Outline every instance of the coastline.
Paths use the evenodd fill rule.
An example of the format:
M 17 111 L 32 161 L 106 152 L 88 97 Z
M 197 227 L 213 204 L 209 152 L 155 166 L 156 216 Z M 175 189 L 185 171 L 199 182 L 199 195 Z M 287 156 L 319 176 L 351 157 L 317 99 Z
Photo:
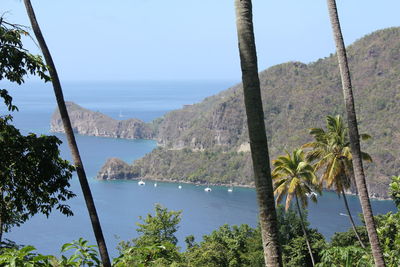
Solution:
M 135 177 L 137 178 L 127 179 L 106 179 L 108 180 L 101 179 L 97 179 L 95 180 L 102 181 L 116 181 L 120 180 L 129 181 L 140 181 L 140 180 L 156 182 L 175 183 L 180 184 L 178 183 L 185 184 L 190 184 L 200 186 L 211 186 L 232 187 L 237 187 L 244 188 L 255 189 L 255 185 L 249 185 L 234 183 L 229 184 L 219 183 L 210 183 L 192 182 L 184 180 L 168 179 L 157 178 L 151 177 Z M 369 196 L 370 199 L 376 201 L 390 201 L 393 200 L 389 197 L 385 198 L 383 197 Z M 336 193 L 336 191 L 335 190 L 323 188 L 323 192 L 331 192 Z M 357 196 L 357 194 L 352 192 L 347 191 L 345 194 L 351 196 Z

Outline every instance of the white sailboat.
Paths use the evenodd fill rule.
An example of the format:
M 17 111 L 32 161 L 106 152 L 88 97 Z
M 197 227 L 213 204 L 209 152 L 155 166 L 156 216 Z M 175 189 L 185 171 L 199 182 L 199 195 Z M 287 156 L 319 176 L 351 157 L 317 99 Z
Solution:
M 145 184 L 146 183 L 142 180 L 141 179 L 138 183 L 139 186 L 144 186 Z
M 232 182 L 231 180 L 230 186 L 227 191 L 229 192 L 233 192 L 233 189 Z

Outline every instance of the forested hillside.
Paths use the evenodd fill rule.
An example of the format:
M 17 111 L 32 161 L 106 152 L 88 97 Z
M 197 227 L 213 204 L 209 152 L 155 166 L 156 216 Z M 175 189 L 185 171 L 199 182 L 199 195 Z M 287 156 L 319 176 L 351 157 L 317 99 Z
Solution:
M 252 182 L 247 140 L 247 133 L 241 84 L 239 84 L 217 95 L 206 98 L 203 102 L 170 112 L 163 117 L 154 121 L 153 125 L 158 142 L 161 147 L 134 163 L 132 169 L 135 176 L 147 178 L 183 180 L 198 182 L 228 183 L 232 180 L 239 184 L 250 185 Z M 400 167 L 400 116 L 400 49 L 400 28 L 390 28 L 369 34 L 348 47 L 349 61 L 353 82 L 360 132 L 369 134 L 374 138 L 363 143 L 363 149 L 373 157 L 374 163 L 366 164 L 368 182 L 370 186 L 370 193 L 385 197 L 390 176 L 397 174 Z M 311 139 L 307 132 L 310 127 L 324 127 L 326 115 L 344 114 L 343 100 L 340 77 L 335 55 L 330 56 L 309 64 L 297 62 L 289 62 L 272 67 L 260 73 L 260 77 L 269 145 L 272 159 L 286 150 L 290 150 L 303 144 Z

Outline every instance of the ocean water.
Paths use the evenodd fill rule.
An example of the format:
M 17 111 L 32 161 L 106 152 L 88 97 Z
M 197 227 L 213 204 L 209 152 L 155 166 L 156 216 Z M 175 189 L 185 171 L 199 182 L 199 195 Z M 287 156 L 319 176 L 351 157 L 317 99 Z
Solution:
M 178 189 L 179 183 L 159 183 L 155 188 L 152 181 L 147 181 L 145 187 L 138 186 L 137 181 L 96 181 L 95 176 L 108 157 L 118 157 L 130 163 L 148 153 L 157 146 L 154 140 L 128 140 L 77 135 L 77 141 L 85 167 L 110 254 L 114 257 L 118 254 L 116 247 L 121 240 L 128 240 L 137 236 L 135 223 L 139 221 L 138 217 L 143 216 L 152 211 L 155 203 L 159 203 L 173 210 L 182 210 L 183 216 L 177 234 L 180 246 L 184 247 L 184 237 L 191 234 L 195 235 L 197 241 L 201 240 L 202 235 L 207 234 L 224 224 L 248 224 L 255 227 L 257 223 L 257 203 L 254 189 L 244 188 L 235 188 L 230 194 L 225 187 L 213 187 L 211 192 L 205 192 L 204 187 L 181 183 L 182 189 Z M 158 81 L 156 82 L 70 82 L 64 84 L 65 99 L 79 104 L 86 108 L 102 112 L 117 119 L 135 117 L 148 122 L 171 110 L 180 108 L 184 105 L 198 102 L 233 85 L 233 81 Z M 71 217 L 66 217 L 55 211 L 47 218 L 42 215 L 37 215 L 19 228 L 13 228 L 10 233 L 5 233 L 4 237 L 15 241 L 20 244 L 33 245 L 43 254 L 58 254 L 62 244 L 83 237 L 95 245 L 95 241 L 77 178 L 73 176 L 72 189 L 78 196 L 68 202 L 75 214 Z M 32 132 L 40 134 L 49 134 L 49 124 L 52 113 L 56 107 L 53 93 L 50 84 L 30 83 L 21 86 L 4 84 L 1 88 L 9 88 L 20 111 L 14 114 L 14 124 L 24 133 Z M 339 214 L 345 213 L 343 201 L 333 193 L 327 192 L 318 198 L 318 204 L 310 203 L 309 210 L 309 219 L 311 226 L 317 228 L 328 239 L 335 231 L 346 231 L 350 225 L 347 217 Z M 372 205 L 375 213 L 385 213 L 396 209 L 392 202 L 372 200 Z M 361 210 L 357 196 L 348 196 L 349 205 L 355 217 Z M 62 157 L 71 159 L 64 135 L 55 134 L 64 142 L 61 146 Z

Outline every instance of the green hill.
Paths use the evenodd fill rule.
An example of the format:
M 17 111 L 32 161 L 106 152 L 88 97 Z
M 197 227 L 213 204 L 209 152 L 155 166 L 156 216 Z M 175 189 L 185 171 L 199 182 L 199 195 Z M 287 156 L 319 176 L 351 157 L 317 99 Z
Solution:
M 154 121 L 153 125 L 160 147 L 133 164 L 132 171 L 137 177 L 198 182 L 227 183 L 233 182 L 243 185 L 252 185 L 251 164 L 248 151 L 247 131 L 241 85 L 239 84 L 217 95 L 209 97 L 200 103 L 167 113 L 165 116 Z M 400 28 L 390 28 L 369 34 L 348 47 L 349 63 L 352 75 L 360 132 L 369 134 L 374 138 L 363 144 L 363 149 L 372 155 L 374 162 L 367 165 L 367 176 L 370 192 L 378 196 L 386 196 L 387 186 L 390 176 L 399 174 L 400 166 L 400 106 Z M 271 157 L 276 157 L 286 149 L 290 150 L 310 140 L 308 128 L 325 126 L 325 115 L 344 114 L 343 99 L 339 72 L 335 55 L 330 56 L 309 64 L 290 62 L 274 66 L 260 73 L 266 125 Z

